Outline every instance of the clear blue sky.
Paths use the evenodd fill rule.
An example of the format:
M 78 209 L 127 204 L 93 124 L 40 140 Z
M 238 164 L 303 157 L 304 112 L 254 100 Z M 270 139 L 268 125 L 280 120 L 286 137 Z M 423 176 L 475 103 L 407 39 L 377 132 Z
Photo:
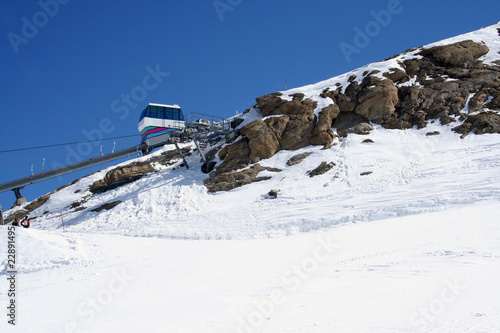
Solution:
M 382 60 L 407 49 L 495 24 L 500 20 L 500 2 L 496 0 L 380 0 L 335 1 L 329 0 L 292 1 L 288 0 L 114 1 L 41 0 L 5 0 L 0 3 L 1 33 L 0 150 L 47 145 L 87 140 L 86 132 L 99 138 L 99 131 L 105 138 L 138 134 L 137 125 L 139 114 L 148 102 L 179 104 L 185 113 L 196 112 L 228 117 L 253 105 L 256 97 L 285 88 L 285 79 L 291 88 L 317 82 L 375 61 Z M 0 183 L 29 175 L 32 164 L 35 173 L 40 172 L 45 156 L 45 170 L 75 160 L 76 144 L 45 149 L 0 153 Z M 29 186 L 22 191 L 29 201 L 98 168 Z M 116 141 L 116 150 L 137 144 L 141 140 L 138 136 Z M 0 202 L 6 210 L 13 203 L 14 195 L 11 191 L 0 194 Z M 89 152 L 80 149 L 80 160 L 101 154 L 99 145 Z M 354 42 L 358 30 L 370 29 L 370 40 Z M 343 42 L 357 48 L 357 52 L 346 57 L 340 46 Z M 112 140 L 103 142 L 104 153 L 111 152 Z M 390 17 L 381 15 L 377 24 L 373 13 L 391 13 Z

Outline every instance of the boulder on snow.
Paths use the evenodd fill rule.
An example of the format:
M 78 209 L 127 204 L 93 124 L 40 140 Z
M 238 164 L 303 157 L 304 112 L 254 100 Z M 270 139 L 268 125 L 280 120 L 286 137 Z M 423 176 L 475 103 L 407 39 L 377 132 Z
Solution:
M 7 224 L 12 222 L 16 219 L 20 220 L 22 219 L 29 214 L 29 211 L 28 211 L 24 209 L 20 209 L 13 213 L 8 217 L 4 219 L 4 224 Z
M 300 163 L 306 158 L 312 154 L 311 152 L 308 152 L 296 155 L 295 155 L 288 160 L 286 164 L 289 166 L 292 166 Z
M 335 120 L 332 127 L 335 127 L 339 136 L 345 137 L 349 134 L 357 134 L 364 135 L 369 134 L 370 131 L 373 130 L 373 126 L 363 117 L 359 115 L 352 112 L 346 112 L 340 114 Z
M 242 171 L 231 171 L 219 174 L 214 175 L 204 181 L 205 185 L 208 189 L 209 192 L 227 191 L 245 185 L 255 182 L 266 180 L 272 178 L 269 176 L 258 177 L 258 174 L 263 171 L 266 170 L 273 172 L 277 172 L 279 170 L 275 169 L 267 168 L 263 167 L 259 164 L 256 164 L 251 167 Z
M 276 199 L 278 197 L 278 193 L 281 191 L 278 189 L 273 189 L 269 191 L 267 195 L 271 198 Z
M 500 133 L 500 115 L 496 113 L 492 112 L 481 112 L 481 113 L 469 116 L 465 120 L 463 124 L 452 129 L 455 132 L 462 134 L 462 137 L 464 137 L 469 133 L 479 134 L 494 133 Z
M 113 208 L 122 202 L 121 200 L 117 200 L 112 202 L 106 203 L 98 207 L 91 210 L 93 212 L 99 212 L 103 210 L 109 210 Z
M 159 163 L 163 165 L 171 165 L 180 160 L 180 154 L 175 150 L 171 150 L 162 153 L 162 154 L 153 157 L 144 162 L 138 163 L 131 163 L 123 166 L 117 167 L 107 172 L 104 178 L 95 182 L 90 186 L 90 190 L 93 194 L 102 193 L 135 181 L 147 174 L 156 171 L 152 164 Z M 184 155 L 189 155 L 191 150 L 189 147 L 181 149 L 181 150 Z
M 453 44 L 433 47 L 431 48 L 422 50 L 418 55 L 427 56 L 431 56 L 439 62 L 448 66 L 457 66 L 465 63 L 468 61 L 477 59 L 489 52 L 489 48 L 484 44 L 475 42 L 471 40 L 465 40 Z
M 90 186 L 90 191 L 95 194 L 105 192 L 135 181 L 141 178 L 145 175 L 154 171 L 154 169 L 150 163 L 144 163 L 146 164 L 133 165 L 129 165 L 121 167 L 116 168 L 107 172 L 106 176 L 102 179 L 95 182 Z
M 309 177 L 313 177 L 324 174 L 333 168 L 334 165 L 335 167 L 335 163 L 331 162 L 329 163 L 325 161 L 323 161 L 318 167 L 308 172 Z

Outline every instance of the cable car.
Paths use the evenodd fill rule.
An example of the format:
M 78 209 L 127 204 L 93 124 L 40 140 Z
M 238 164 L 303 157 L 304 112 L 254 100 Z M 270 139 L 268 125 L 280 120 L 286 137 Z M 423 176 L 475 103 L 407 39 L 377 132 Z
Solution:
M 150 145 L 164 141 L 165 141 L 172 137 L 172 133 L 175 131 L 182 131 L 186 126 L 186 121 L 179 105 L 169 105 L 151 103 L 143 110 L 139 121 L 138 128 L 141 134 L 141 143 L 146 143 Z

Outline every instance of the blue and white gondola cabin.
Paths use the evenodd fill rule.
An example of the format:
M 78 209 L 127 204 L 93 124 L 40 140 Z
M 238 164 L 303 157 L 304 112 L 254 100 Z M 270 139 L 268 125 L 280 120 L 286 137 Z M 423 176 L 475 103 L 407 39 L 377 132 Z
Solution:
M 186 122 L 182 111 L 179 105 L 167 105 L 150 103 L 143 111 L 140 118 L 138 126 L 141 136 L 141 143 L 145 142 L 150 144 L 164 140 L 168 138 L 173 130 L 184 130 Z

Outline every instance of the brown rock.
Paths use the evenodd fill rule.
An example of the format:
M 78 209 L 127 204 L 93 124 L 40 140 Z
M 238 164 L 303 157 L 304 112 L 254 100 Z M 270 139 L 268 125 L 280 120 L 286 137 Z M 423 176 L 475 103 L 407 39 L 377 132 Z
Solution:
M 329 163 L 325 161 L 323 161 L 318 167 L 308 172 L 309 177 L 312 177 L 324 174 L 333 168 L 334 165 L 335 167 L 335 163 L 331 162 Z
M 4 222 L 5 224 L 13 222 L 16 219 L 20 220 L 22 219 L 29 214 L 29 211 L 22 209 L 20 209 L 13 213 L 8 217 L 4 220 Z
M 271 114 L 278 106 L 288 102 L 279 97 L 283 94 L 277 92 L 276 93 L 270 94 L 256 98 L 257 104 L 258 107 L 261 113 L 264 117 Z
M 341 112 L 353 112 L 358 104 L 358 94 L 361 89 L 357 81 L 353 81 L 345 89 L 344 93 L 340 93 L 341 88 L 338 88 L 338 94 L 335 96 L 333 96 L 333 101 L 334 99 L 336 105 L 338 105 Z
M 305 94 L 294 94 L 292 101 L 288 101 L 281 99 L 281 93 L 274 93 L 267 95 L 263 96 L 256 99 L 258 108 L 260 111 L 263 117 L 274 115 L 295 115 L 312 114 L 317 104 L 317 103 L 309 99 L 302 100 Z
M 493 96 L 497 95 L 489 102 L 484 106 L 492 110 L 500 110 L 500 90 L 499 90 L 492 93 Z M 496 94 L 494 93 L 496 92 Z
M 117 167 L 107 172 L 104 178 L 93 183 L 89 189 L 93 194 L 102 193 L 135 181 L 147 174 L 156 171 L 152 165 L 155 163 L 159 163 L 163 165 L 171 165 L 180 159 L 180 154 L 175 150 L 170 151 L 167 151 L 157 156 L 151 158 L 146 161 L 139 164 L 131 163 L 123 166 Z M 183 148 L 182 153 L 189 156 L 190 148 Z
M 130 165 L 119 167 L 109 171 L 104 178 L 93 183 L 90 187 L 90 191 L 95 194 L 98 193 L 102 193 L 107 191 L 135 181 L 141 178 L 145 175 L 154 171 L 154 168 L 148 163 L 137 165 Z
M 93 212 L 99 212 L 103 210 L 109 210 L 113 208 L 122 202 L 123 201 L 118 200 L 116 201 L 104 204 L 98 207 L 91 210 Z
M 337 132 L 340 136 L 344 137 L 351 133 L 364 135 L 369 134 L 370 131 L 373 130 L 373 126 L 368 123 L 366 119 L 359 115 L 351 112 L 345 112 L 347 113 L 342 113 L 334 120 L 333 127 L 337 128 Z
M 310 145 L 309 141 L 313 135 L 311 133 L 315 125 L 314 121 L 316 117 L 312 114 L 289 115 L 289 121 L 283 134 L 280 140 L 281 149 L 286 150 L 296 150 Z
M 288 160 L 286 164 L 289 166 L 292 166 L 300 163 L 306 158 L 312 154 L 311 152 L 307 152 L 305 153 L 299 154 L 292 157 Z
M 466 135 L 471 132 L 475 134 L 496 133 L 500 133 L 500 115 L 496 113 L 492 112 L 481 112 L 481 113 L 467 117 L 463 124 L 452 129 L 454 131 L 461 134 L 463 138 Z
M 478 92 L 470 99 L 468 105 L 469 113 L 473 112 L 478 111 L 483 108 L 484 104 L 488 98 L 488 95 L 484 92 Z
M 427 56 L 431 56 L 438 61 L 449 66 L 456 66 L 471 60 L 475 60 L 489 52 L 489 48 L 485 44 L 477 43 L 471 40 L 464 41 L 461 41 L 453 44 L 435 47 L 422 50 L 418 55 Z
M 386 77 L 394 82 L 405 81 L 409 78 L 405 71 L 402 70 L 398 68 L 390 68 L 390 72 L 387 72 L 383 74 Z
M 364 79 L 369 81 L 363 83 L 371 88 L 362 91 L 358 99 L 359 104 L 356 108 L 354 112 L 375 123 L 380 124 L 387 119 L 389 119 L 394 112 L 396 104 L 398 103 L 398 90 L 391 79 L 382 80 L 376 77 L 370 76 Z
M 272 178 L 268 176 L 264 177 L 257 177 L 258 174 L 265 170 L 273 171 L 263 167 L 259 164 L 256 164 L 251 167 L 242 171 L 230 171 L 225 173 L 219 174 L 212 176 L 204 181 L 205 185 L 208 189 L 209 192 L 227 191 L 245 185 L 255 182 L 260 181 L 267 180 Z
M 313 145 L 326 145 L 330 144 L 333 140 L 335 136 L 332 129 L 333 118 L 334 119 L 339 115 L 340 111 L 338 106 L 333 104 L 324 108 L 319 114 L 319 118 L 312 132 L 312 138 L 308 141 Z
M 271 158 L 280 148 L 280 144 L 273 130 L 262 120 L 257 120 L 241 128 L 240 133 L 248 139 L 248 144 L 250 151 L 249 159 L 251 163 L 255 163 L 263 159 Z
M 250 162 L 250 150 L 247 139 L 243 139 L 225 147 L 219 152 L 219 157 L 224 161 L 217 168 L 217 173 L 222 173 L 243 168 L 247 166 Z
M 286 129 L 288 123 L 290 119 L 288 116 L 278 116 L 274 117 L 271 117 L 264 120 L 264 123 L 271 129 L 278 141 L 280 141 L 282 136 Z

